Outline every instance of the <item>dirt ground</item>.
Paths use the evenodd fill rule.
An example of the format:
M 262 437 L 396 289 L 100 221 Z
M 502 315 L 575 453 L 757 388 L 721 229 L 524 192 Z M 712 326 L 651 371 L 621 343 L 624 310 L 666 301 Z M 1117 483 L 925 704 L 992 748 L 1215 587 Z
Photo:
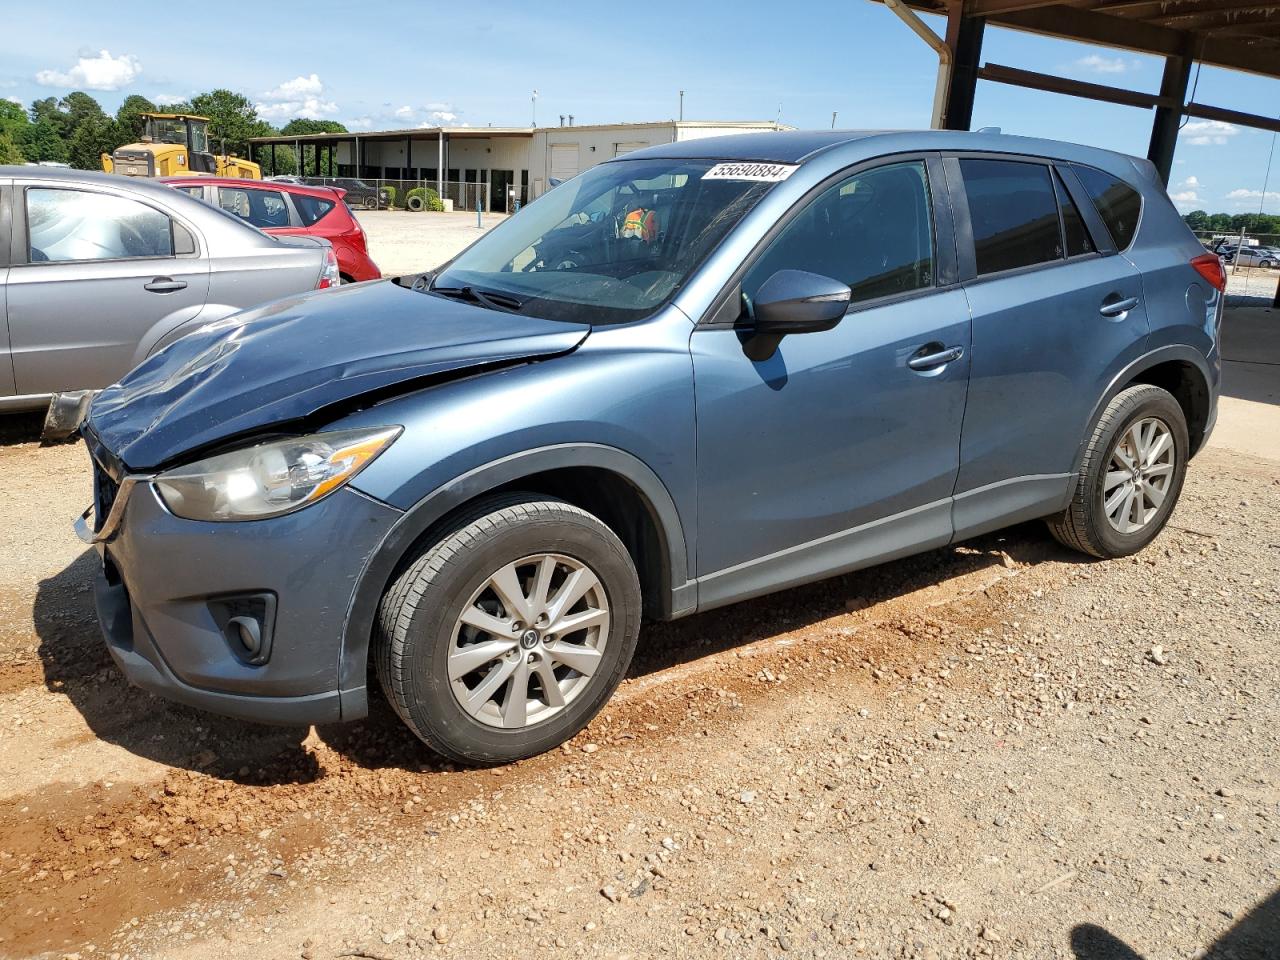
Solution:
M 93 560 L 69 530 L 90 491 L 81 445 L 37 446 L 32 422 L 9 417 L 0 432 L 0 856 L 0 957 L 156 958 L 675 957 L 1070 958 L 1074 960 L 1280 957 L 1280 693 L 1276 686 L 1280 609 L 1280 408 L 1253 392 L 1223 401 L 1224 427 L 1248 413 L 1255 455 L 1216 442 L 1193 462 L 1173 524 L 1151 548 L 1127 561 L 1089 562 L 1056 546 L 1036 524 L 694 618 L 646 627 L 628 681 L 594 724 L 560 752 L 497 770 L 463 770 L 439 762 L 403 729 L 380 698 L 365 723 L 312 729 L 254 727 L 175 706 L 125 686 L 102 648 L 91 607 Z
M 478 227 L 476 212 L 426 213 L 381 210 L 377 211 L 357 211 L 356 216 L 365 232 L 370 255 L 385 276 L 390 277 L 426 271 L 440 265 L 494 226 L 507 218 L 505 214 L 485 213 Z

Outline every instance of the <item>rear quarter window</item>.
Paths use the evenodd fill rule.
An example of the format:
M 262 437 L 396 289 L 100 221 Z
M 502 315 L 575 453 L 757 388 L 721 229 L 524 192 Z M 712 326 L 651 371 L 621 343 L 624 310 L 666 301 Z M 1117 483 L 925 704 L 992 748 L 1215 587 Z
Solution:
M 1117 178 L 1095 168 L 1079 165 L 1072 165 L 1074 171 L 1092 200 L 1107 228 L 1118 250 L 1128 249 L 1133 240 L 1141 213 L 1142 201 L 1138 192 Z
M 304 194 L 294 193 L 291 198 L 304 226 L 309 227 L 315 224 L 332 210 L 336 206 L 336 201 L 329 200 Z

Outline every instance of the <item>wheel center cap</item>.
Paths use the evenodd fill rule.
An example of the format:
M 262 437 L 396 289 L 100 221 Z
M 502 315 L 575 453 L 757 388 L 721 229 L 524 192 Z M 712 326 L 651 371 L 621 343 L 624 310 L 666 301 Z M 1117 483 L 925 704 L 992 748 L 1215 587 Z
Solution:
M 522 634 L 519 642 L 522 649 L 526 650 L 530 650 L 537 646 L 541 638 L 537 630 L 529 629 Z

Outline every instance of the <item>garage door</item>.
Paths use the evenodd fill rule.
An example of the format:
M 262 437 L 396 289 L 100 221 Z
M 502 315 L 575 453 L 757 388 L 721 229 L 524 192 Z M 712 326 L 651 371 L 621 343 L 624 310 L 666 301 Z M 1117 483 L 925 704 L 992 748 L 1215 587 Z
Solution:
M 552 179 L 567 180 L 577 175 L 578 171 L 578 144 L 551 144 L 550 171 L 549 175 Z
M 614 157 L 615 157 L 650 146 L 648 141 L 630 141 L 626 142 L 615 143 Z

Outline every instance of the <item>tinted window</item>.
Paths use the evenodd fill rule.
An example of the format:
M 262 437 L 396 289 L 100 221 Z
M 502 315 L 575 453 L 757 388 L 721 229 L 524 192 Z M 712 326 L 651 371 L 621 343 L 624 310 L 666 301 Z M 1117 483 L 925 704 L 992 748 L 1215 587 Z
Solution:
M 762 283 L 779 270 L 796 268 L 836 279 L 850 286 L 855 302 L 931 287 L 934 281 L 933 235 L 927 174 L 923 163 L 913 162 L 877 168 L 856 175 L 825 191 L 796 216 L 750 270 L 742 285 L 748 301 Z
M 336 206 L 334 201 L 301 194 L 295 193 L 291 196 L 304 226 L 310 227 L 317 222 Z
M 25 191 L 29 240 L 29 257 L 32 262 L 73 261 L 173 256 L 173 244 L 170 221 L 167 216 L 139 202 L 126 198 L 78 190 L 31 188 Z
M 1059 175 L 1054 171 L 1054 183 L 1062 215 L 1067 257 L 1072 257 L 1093 252 L 1095 249 L 1078 209 L 1068 193 Z
M 1042 164 L 995 160 L 961 159 L 961 165 L 974 237 L 978 274 L 982 275 L 1061 259 L 1063 255 L 1057 205 L 1048 168 Z
M 185 193 L 197 199 L 203 200 L 204 196 L 204 190 L 203 186 L 178 186 L 176 189 L 180 192 Z
M 223 209 L 260 228 L 283 227 L 289 226 L 288 208 L 282 194 L 277 191 L 262 190 L 254 188 L 235 188 L 223 186 L 219 188 L 219 204 Z
M 1141 210 L 1141 198 L 1139 193 L 1118 179 L 1095 168 L 1074 165 L 1073 169 L 1093 201 L 1118 250 L 1125 250 L 1133 240 Z

